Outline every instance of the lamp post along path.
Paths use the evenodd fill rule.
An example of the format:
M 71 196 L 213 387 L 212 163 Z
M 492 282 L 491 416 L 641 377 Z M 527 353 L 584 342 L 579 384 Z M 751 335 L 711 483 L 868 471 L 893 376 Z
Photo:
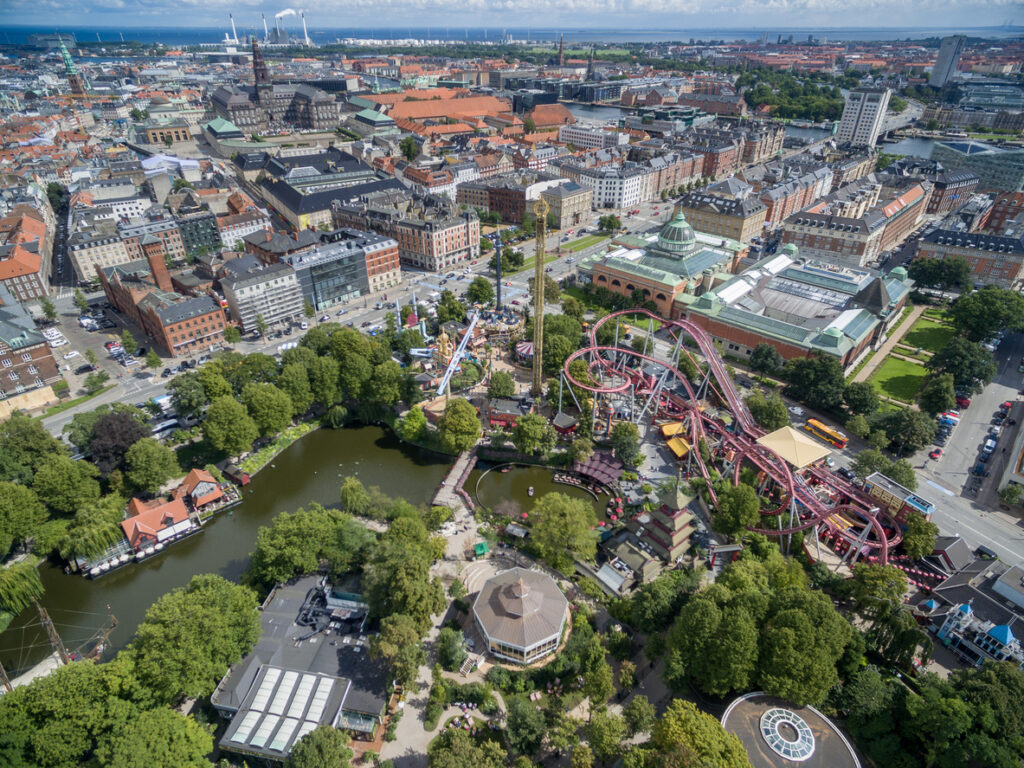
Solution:
M 549 206 L 542 196 L 534 205 L 536 239 L 535 256 L 534 301 L 533 361 L 531 394 L 538 398 L 542 392 L 543 378 L 543 327 L 545 300 L 545 257 L 546 217 L 549 211 Z

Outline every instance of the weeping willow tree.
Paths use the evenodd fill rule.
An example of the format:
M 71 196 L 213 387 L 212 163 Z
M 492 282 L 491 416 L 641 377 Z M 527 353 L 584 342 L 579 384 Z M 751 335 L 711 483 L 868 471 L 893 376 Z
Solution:
M 69 524 L 58 545 L 58 551 L 63 558 L 70 560 L 78 557 L 89 558 L 97 557 L 125 537 L 120 525 L 123 515 L 124 500 L 115 495 L 109 495 L 81 509 Z
M 33 562 L 23 561 L 0 570 L 0 610 L 16 614 L 21 611 L 44 594 L 44 589 L 36 566 Z

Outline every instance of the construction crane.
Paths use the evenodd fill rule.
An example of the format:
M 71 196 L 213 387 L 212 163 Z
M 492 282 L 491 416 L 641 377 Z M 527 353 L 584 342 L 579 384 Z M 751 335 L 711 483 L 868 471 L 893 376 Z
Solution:
M 463 338 L 453 354 L 443 377 L 440 383 L 437 391 L 437 395 L 445 394 L 447 398 L 449 393 L 448 391 L 451 379 L 460 364 L 472 335 L 474 329 L 480 317 L 479 312 L 474 312 L 471 318 Z

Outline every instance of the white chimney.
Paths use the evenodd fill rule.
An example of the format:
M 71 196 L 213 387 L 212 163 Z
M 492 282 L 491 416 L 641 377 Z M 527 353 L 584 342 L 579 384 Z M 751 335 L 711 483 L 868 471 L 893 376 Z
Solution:
M 232 31 L 232 38 L 235 43 L 239 42 L 238 41 L 237 34 L 235 24 L 233 18 L 233 14 L 228 14 L 231 21 Z
M 311 42 L 307 30 L 305 16 L 303 10 L 301 16 L 302 20 L 304 39 L 304 43 L 307 47 L 311 47 Z
M 269 32 L 265 15 L 265 13 L 262 15 L 265 33 L 265 40 L 269 40 Z

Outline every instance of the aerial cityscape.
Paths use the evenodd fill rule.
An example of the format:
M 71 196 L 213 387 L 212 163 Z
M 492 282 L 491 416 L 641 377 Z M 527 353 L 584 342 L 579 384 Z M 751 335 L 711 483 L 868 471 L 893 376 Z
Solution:
M 683 11 L 662 3 L 500 4 L 405 0 L 298 8 L 221 4 L 10 2 L 0 39 L 0 766 L 31 768 L 798 768 L 1019 768 L 1024 756 L 1024 50 L 1015 3 L 880 6 L 865 2 L 697 3 Z

